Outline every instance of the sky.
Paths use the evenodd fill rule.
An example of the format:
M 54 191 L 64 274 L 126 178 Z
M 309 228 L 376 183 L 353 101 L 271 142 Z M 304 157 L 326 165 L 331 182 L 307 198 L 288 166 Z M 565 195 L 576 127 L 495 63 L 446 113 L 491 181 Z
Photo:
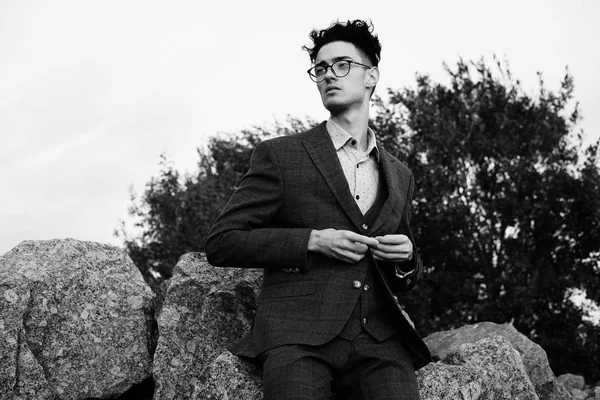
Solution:
M 24 240 L 71 238 L 121 245 L 113 233 L 122 221 L 129 222 L 130 189 L 141 195 L 147 182 L 158 173 L 162 153 L 182 172 L 195 170 L 198 149 L 212 136 L 286 119 L 286 115 L 327 119 L 316 89 L 305 72 L 311 65 L 301 46 L 309 44 L 308 33 L 314 28 L 325 28 L 333 21 L 358 18 L 371 19 L 383 45 L 377 93 L 385 97 L 386 90 L 415 86 L 415 74 L 428 74 L 436 81 L 447 79 L 442 64 L 455 65 L 459 58 L 475 60 L 495 54 L 509 62 L 511 70 L 531 94 L 535 93 L 538 71 L 542 72 L 548 88 L 557 89 L 567 66 L 575 79 L 575 96 L 583 116 L 580 127 L 587 136 L 587 144 L 600 138 L 600 52 L 594 49 L 600 37 L 600 2 L 579 0 L 435 1 L 342 1 L 304 0 L 300 2 L 269 1 L 127 0 L 0 0 L 0 255 Z

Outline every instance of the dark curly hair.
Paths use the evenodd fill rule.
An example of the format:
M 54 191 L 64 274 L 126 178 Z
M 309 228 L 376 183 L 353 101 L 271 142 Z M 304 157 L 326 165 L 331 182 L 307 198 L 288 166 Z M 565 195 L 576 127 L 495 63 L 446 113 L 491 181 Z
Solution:
M 314 45 L 313 47 L 303 46 L 302 48 L 308 52 L 312 63 L 314 63 L 319 50 L 326 44 L 336 41 L 342 41 L 352 43 L 368 57 L 373 66 L 377 66 L 380 60 L 381 46 L 377 35 L 373 34 L 373 27 L 372 23 L 356 19 L 358 20 L 348 21 L 345 23 L 337 21 L 328 28 L 321 30 L 313 30 L 309 35 Z

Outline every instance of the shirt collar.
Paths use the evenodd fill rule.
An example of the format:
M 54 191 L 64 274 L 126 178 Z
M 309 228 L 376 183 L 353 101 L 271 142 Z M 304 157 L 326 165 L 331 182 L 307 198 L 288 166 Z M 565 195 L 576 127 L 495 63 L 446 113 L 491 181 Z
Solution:
M 326 124 L 326 127 L 329 134 L 337 152 L 339 150 L 350 141 L 353 137 L 331 118 L 329 118 Z M 370 127 L 367 127 L 367 154 L 371 154 L 371 152 L 374 152 L 377 160 L 379 163 L 379 150 L 377 146 L 376 139 L 374 133 Z

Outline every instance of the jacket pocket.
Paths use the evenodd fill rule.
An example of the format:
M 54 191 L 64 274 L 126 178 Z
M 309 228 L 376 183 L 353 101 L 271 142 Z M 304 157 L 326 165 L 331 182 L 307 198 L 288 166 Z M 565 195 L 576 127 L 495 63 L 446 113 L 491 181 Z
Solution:
M 316 292 L 317 280 L 310 280 L 306 281 L 287 282 L 268 285 L 262 287 L 259 299 L 265 299 L 289 297 L 310 295 Z

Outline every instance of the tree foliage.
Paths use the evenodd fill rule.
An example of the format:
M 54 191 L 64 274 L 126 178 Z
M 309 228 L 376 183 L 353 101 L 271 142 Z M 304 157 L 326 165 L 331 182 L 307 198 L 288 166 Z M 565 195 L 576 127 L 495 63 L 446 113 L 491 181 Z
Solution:
M 445 68 L 450 77 L 450 85 L 435 84 L 426 76 L 418 76 L 416 88 L 390 92 L 389 103 L 378 101 L 375 122 L 382 141 L 411 167 L 416 177 L 414 223 L 415 233 L 427 272 L 420 289 L 409 294 L 407 305 L 427 333 L 478 321 L 513 322 L 517 329 L 539 343 L 549 352 L 552 365 L 557 372 L 578 372 L 599 378 L 600 329 L 592 325 L 570 299 L 574 288 L 584 291 L 593 301 L 600 302 L 600 180 L 597 155 L 598 144 L 584 150 L 581 136 L 574 131 L 579 118 L 577 105 L 573 103 L 573 79 L 568 71 L 557 94 L 546 90 L 540 74 L 540 87 L 535 98 L 527 95 L 505 65 L 498 62 L 493 70 L 483 62 L 467 63 L 460 61 L 455 69 Z M 566 356 L 565 348 L 576 351 Z
M 306 130 L 316 124 L 311 119 L 303 120 L 289 117 L 285 123 L 276 122 L 271 128 L 256 127 L 242 131 L 238 134 L 223 134 L 210 138 L 206 149 L 197 149 L 199 160 L 195 174 L 191 175 L 183 175 L 177 171 L 164 155 L 161 155 L 159 176 L 151 178 L 141 198 L 131 192 L 131 203 L 128 212 L 133 222 L 133 234 L 124 223 L 114 232 L 116 236 L 122 238 L 129 254 L 152 288 L 156 288 L 163 279 L 171 277 L 172 270 L 180 256 L 188 252 L 203 251 L 206 238 L 214 221 L 240 182 L 249 165 L 250 159 L 254 146 L 265 138 L 292 134 Z
M 490 68 L 484 61 L 466 62 L 460 60 L 455 68 L 445 67 L 450 79 L 450 84 L 435 83 L 427 76 L 417 76 L 416 87 L 389 91 L 388 100 L 375 99 L 371 125 L 386 149 L 403 161 L 413 170 L 416 182 L 413 223 L 415 236 L 426 268 L 424 279 L 415 290 L 407 293 L 404 302 L 423 334 L 481 321 L 510 322 L 546 350 L 555 373 L 578 373 L 595 380 L 600 379 L 600 328 L 589 321 L 584 310 L 574 305 L 571 299 L 574 290 L 581 290 L 593 301 L 600 303 L 600 174 L 597 143 L 584 149 L 581 134 L 575 131 L 580 117 L 574 98 L 574 82 L 568 70 L 557 92 L 547 90 L 540 73 L 536 95 L 528 95 L 512 76 L 507 64 L 496 62 Z M 133 196 L 130 213 L 141 233 L 132 238 L 122 226 L 119 233 L 138 267 L 150 278 L 152 269 L 167 278 L 179 255 L 189 251 L 201 251 L 211 225 L 247 169 L 253 146 L 264 138 L 298 132 L 314 125 L 314 121 L 289 118 L 284 124 L 244 131 L 237 135 L 211 138 L 206 151 L 199 151 L 198 173 L 192 176 L 182 176 L 162 157 L 160 175 L 151 180 L 140 200 Z

